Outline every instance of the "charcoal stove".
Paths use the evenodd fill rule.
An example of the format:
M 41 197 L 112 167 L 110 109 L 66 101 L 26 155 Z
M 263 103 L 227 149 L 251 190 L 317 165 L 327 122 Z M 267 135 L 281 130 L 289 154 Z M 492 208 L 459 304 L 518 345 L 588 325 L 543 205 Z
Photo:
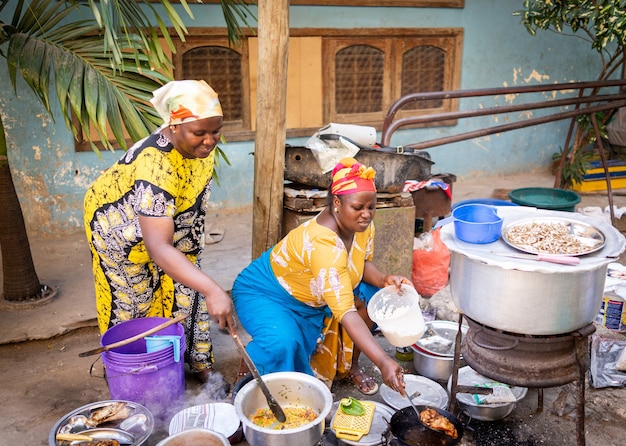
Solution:
M 542 388 L 564 385 L 579 379 L 582 368 L 587 371 L 589 364 L 588 337 L 595 332 L 595 326 L 590 323 L 578 330 L 565 334 L 540 336 L 511 333 L 489 327 L 466 317 L 469 328 L 462 349 L 463 358 L 472 368 L 484 376 L 516 386 Z
M 500 238 L 496 242 L 483 245 L 465 243 L 456 239 L 452 225 L 444 226 L 440 237 L 451 251 L 450 276 L 451 298 L 461 313 L 459 324 L 465 318 L 469 327 L 463 345 L 458 338 L 451 386 L 450 411 L 454 411 L 460 354 L 471 368 L 489 378 L 511 385 L 538 389 L 538 411 L 543 409 L 543 389 L 578 382 L 577 423 L 578 446 L 584 445 L 584 394 L 586 373 L 589 363 L 588 338 L 595 330 L 592 323 L 600 308 L 608 264 L 618 258 L 626 246 L 626 238 L 607 222 L 568 212 L 551 211 L 525 207 L 496 207 L 499 216 L 503 218 L 503 231 L 511 224 L 519 221 L 546 218 L 565 221 L 576 220 L 594 227 L 604 234 L 606 242 L 598 251 L 581 257 L 578 265 L 564 265 L 534 260 L 511 259 L 498 254 L 520 252 Z

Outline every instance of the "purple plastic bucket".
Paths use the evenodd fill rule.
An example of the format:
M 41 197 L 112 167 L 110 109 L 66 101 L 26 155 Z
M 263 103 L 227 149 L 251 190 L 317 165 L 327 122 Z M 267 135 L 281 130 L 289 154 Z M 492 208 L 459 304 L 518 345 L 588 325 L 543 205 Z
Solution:
M 153 352 L 148 353 L 145 340 L 141 339 L 130 344 L 101 353 L 106 372 L 106 377 L 111 399 L 128 400 L 144 405 L 158 418 L 165 418 L 174 410 L 178 409 L 183 397 L 185 388 L 184 361 L 175 362 L 173 346 Z M 102 336 L 101 345 L 106 345 L 129 338 L 156 326 L 168 320 L 167 318 L 150 317 L 130 320 L 117 325 L 111 328 Z M 182 358 L 186 348 L 184 329 L 181 324 L 177 323 L 154 334 L 157 335 L 181 335 L 180 353 Z

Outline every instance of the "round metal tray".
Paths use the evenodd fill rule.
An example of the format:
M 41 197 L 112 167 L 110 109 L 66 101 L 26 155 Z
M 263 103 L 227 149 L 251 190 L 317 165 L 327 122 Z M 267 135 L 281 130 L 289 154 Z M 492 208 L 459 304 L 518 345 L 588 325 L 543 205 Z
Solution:
M 441 409 L 446 409 L 448 405 L 449 399 L 447 391 L 438 383 L 423 376 L 408 374 L 404 374 L 404 380 L 406 385 L 405 390 L 407 397 L 403 397 L 400 393 L 392 389 L 385 384 L 381 384 L 380 395 L 387 404 L 397 410 L 399 410 L 410 405 L 408 397 L 411 397 L 412 402 L 416 405 L 423 405 L 434 406 Z
M 147 408 L 135 402 L 120 400 L 107 400 L 88 404 L 72 411 L 57 421 L 49 433 L 49 446 L 60 446 L 56 439 L 58 433 L 90 435 L 95 439 L 116 439 L 123 445 L 139 446 L 146 442 L 154 430 L 154 417 Z M 79 423 L 74 423 L 73 420 L 84 417 L 89 418 L 93 412 L 116 402 L 124 402 L 130 410 L 127 418 L 104 423 L 93 428 L 89 428 Z M 65 445 L 81 444 L 80 440 L 70 442 L 61 442 Z
M 396 411 L 386 405 L 375 401 L 371 401 L 375 404 L 375 410 L 369 432 L 362 437 L 359 441 L 355 441 L 343 439 L 338 440 L 340 444 L 346 444 L 354 446 L 376 446 L 381 445 L 382 434 L 389 429 L 389 422 Z M 339 401 L 333 403 L 332 411 L 335 415 L 333 415 L 330 425 L 333 433 L 335 432 L 332 426 L 335 417 L 337 409 L 339 405 Z
M 521 251 L 532 254 L 555 254 L 569 256 L 579 256 L 589 254 L 597 251 L 603 248 L 606 242 L 604 234 L 592 225 L 578 220 L 558 217 L 535 217 L 531 218 L 518 220 L 505 226 L 502 230 L 501 235 L 503 240 L 510 246 Z M 564 224 L 569 230 L 570 234 L 585 246 L 581 250 L 574 252 L 548 252 L 534 247 L 531 241 L 527 244 L 512 241 L 509 236 L 511 230 L 518 227 L 531 224 L 558 224 Z

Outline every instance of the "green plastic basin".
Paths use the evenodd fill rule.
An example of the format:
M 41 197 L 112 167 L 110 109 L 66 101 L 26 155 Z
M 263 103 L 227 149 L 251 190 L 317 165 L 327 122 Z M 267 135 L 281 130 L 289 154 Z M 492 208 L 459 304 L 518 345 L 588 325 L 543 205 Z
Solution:
M 525 206 L 530 206 L 542 209 L 555 210 L 571 212 L 575 212 L 575 207 L 581 200 L 580 195 L 574 191 L 554 188 L 530 187 L 516 189 L 509 192 L 509 197 L 512 202 Z

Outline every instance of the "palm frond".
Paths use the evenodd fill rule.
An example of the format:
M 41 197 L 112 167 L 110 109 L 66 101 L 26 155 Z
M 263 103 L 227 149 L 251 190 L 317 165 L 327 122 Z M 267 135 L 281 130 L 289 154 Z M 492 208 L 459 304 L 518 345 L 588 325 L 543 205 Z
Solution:
M 241 40 L 245 39 L 245 35 L 240 25 L 240 22 L 249 29 L 253 29 L 254 27 L 252 22 L 256 22 L 256 16 L 251 12 L 250 5 L 257 4 L 253 1 L 241 0 L 220 0 L 220 3 L 223 15 L 227 25 L 229 43 L 237 44 Z
M 65 123 L 76 137 L 82 129 L 94 129 L 101 142 L 111 150 L 107 135 L 111 131 L 119 145 L 126 147 L 124 134 L 135 140 L 143 138 L 162 122 L 149 102 L 155 89 L 172 79 L 171 64 L 161 46 L 161 38 L 165 38 L 170 48 L 174 47 L 164 22 L 153 7 L 153 0 L 112 0 L 105 2 L 92 0 L 17 0 L 11 23 L 0 23 L 0 55 L 6 58 L 10 80 L 14 90 L 17 90 L 17 77 L 19 73 L 52 117 L 50 93 L 54 92 L 58 98 Z M 249 25 L 250 12 L 246 0 L 221 0 L 230 37 L 243 37 L 238 20 Z M 169 0 L 159 0 L 178 35 L 183 40 L 187 29 Z M 93 18 L 75 20 L 86 8 L 92 13 Z M 191 16 L 191 12 L 185 0 L 179 0 L 186 12 Z M 0 0 L 0 11 L 6 6 L 10 0 Z M 84 136 L 95 147 L 87 131 Z M 154 14 L 151 20 L 146 11 Z

